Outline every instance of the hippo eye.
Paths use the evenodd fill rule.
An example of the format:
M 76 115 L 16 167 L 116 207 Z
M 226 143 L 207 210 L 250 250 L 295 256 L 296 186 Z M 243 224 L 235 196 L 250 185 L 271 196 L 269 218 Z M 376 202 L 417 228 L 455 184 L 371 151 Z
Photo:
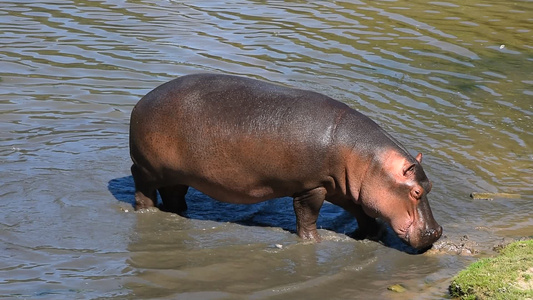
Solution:
M 414 172 L 415 166 L 413 163 L 412 165 L 411 165 L 406 169 L 404 169 L 403 174 L 405 176 L 412 174 Z

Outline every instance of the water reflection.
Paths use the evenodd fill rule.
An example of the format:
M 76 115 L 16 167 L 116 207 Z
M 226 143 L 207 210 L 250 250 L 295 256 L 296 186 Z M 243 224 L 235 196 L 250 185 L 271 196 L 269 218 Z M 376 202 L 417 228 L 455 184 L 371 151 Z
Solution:
M 184 217 L 189 219 L 211 221 L 222 223 L 230 223 L 253 227 L 260 226 L 270 228 L 278 228 L 293 234 L 296 240 L 296 221 L 291 198 L 281 198 L 255 204 L 248 205 L 224 203 L 212 199 L 191 187 L 187 194 L 188 210 L 184 213 Z M 329 202 L 325 202 L 321 210 L 317 224 L 317 228 L 338 233 L 341 239 L 351 239 L 354 232 L 358 227 L 356 219 L 347 212 Z M 109 180 L 108 187 L 110 192 L 117 200 L 128 204 L 124 210 L 132 211 L 134 206 L 134 185 L 132 176 Z M 390 227 L 386 226 L 379 242 L 388 247 L 411 254 L 417 254 L 421 252 L 403 243 Z M 176 217 L 171 212 L 167 215 L 161 214 L 166 218 Z M 252 237 L 250 241 L 257 240 L 259 237 Z M 212 243 L 216 244 L 219 242 L 216 238 Z M 238 234 L 241 238 L 243 234 Z
M 169 296 L 176 292 L 173 288 L 178 280 L 182 286 L 179 296 L 194 293 L 217 291 L 220 297 L 230 295 L 236 297 L 251 293 L 275 295 L 304 289 L 311 286 L 326 284 L 344 272 L 348 260 L 360 267 L 348 264 L 359 271 L 376 262 L 371 252 L 376 250 L 377 244 L 356 242 L 359 246 L 354 248 L 354 242 L 344 238 L 340 238 L 334 235 L 326 235 L 324 243 L 320 244 L 298 242 L 292 235 L 281 230 L 257 227 L 250 227 L 243 231 L 239 224 L 205 221 L 194 221 L 159 212 L 141 215 L 135 229 L 140 237 L 128 247 L 133 256 L 129 262 L 138 272 L 135 279 L 136 284 L 131 285 L 132 290 L 142 293 L 153 293 Z M 346 251 L 346 256 L 338 256 L 338 250 Z M 158 227 L 158 231 L 154 232 L 154 225 Z

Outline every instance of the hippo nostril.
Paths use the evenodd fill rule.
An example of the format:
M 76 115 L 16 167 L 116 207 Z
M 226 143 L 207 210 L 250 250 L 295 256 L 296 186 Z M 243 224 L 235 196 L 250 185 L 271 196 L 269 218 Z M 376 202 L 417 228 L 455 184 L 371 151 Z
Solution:
M 442 228 L 443 227 L 439 226 L 435 229 L 430 229 L 426 230 L 423 236 L 427 238 L 433 239 L 431 238 L 439 239 L 442 233 Z
M 435 235 L 437 239 L 440 238 L 441 234 L 442 235 L 443 230 L 442 226 L 438 226 L 437 231 L 436 229 L 436 233 Z

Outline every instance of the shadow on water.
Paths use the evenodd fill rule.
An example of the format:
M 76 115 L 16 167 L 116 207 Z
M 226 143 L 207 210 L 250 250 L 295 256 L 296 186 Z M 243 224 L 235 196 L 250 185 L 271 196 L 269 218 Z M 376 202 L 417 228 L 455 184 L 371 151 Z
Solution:
M 279 227 L 292 233 L 296 233 L 295 217 L 291 199 L 287 197 L 275 199 L 255 204 L 248 205 L 224 203 L 213 199 L 194 189 L 190 188 L 187 194 L 187 201 L 188 209 L 184 216 L 191 219 L 216 221 L 221 222 L 229 222 L 247 226 Z M 358 226 L 356 220 L 350 214 L 339 207 L 326 202 L 321 209 L 317 225 L 318 229 L 324 229 L 351 236 Z M 108 182 L 108 189 L 118 201 L 134 206 L 134 183 L 132 175 L 113 179 Z M 421 252 L 405 244 L 393 231 L 390 227 L 386 225 L 386 230 L 379 242 L 388 247 L 410 254 L 417 254 Z

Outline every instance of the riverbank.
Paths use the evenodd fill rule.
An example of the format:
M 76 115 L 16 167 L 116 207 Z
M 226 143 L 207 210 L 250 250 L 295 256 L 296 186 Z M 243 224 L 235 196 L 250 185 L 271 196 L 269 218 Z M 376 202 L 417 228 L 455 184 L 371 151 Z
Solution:
M 513 242 L 502 249 L 496 257 L 481 259 L 473 263 L 455 276 L 450 285 L 449 290 L 452 297 L 463 299 L 533 299 L 533 239 L 528 240 Z

